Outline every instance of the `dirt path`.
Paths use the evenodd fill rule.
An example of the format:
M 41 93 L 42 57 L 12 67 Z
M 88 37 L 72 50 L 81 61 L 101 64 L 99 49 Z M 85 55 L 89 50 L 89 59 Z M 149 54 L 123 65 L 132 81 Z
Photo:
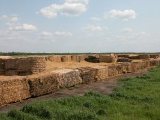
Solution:
M 83 94 L 89 91 L 95 91 L 100 93 L 105 94 L 107 95 L 112 93 L 112 92 L 118 85 L 118 80 L 124 78 L 139 76 L 147 72 L 140 72 L 142 73 L 128 74 L 124 75 L 119 77 L 117 77 L 103 81 L 96 82 L 87 84 L 81 84 L 71 88 L 62 89 L 60 90 L 55 93 L 53 93 L 48 95 L 40 96 L 42 97 L 31 98 L 27 100 L 23 100 L 25 101 L 10 104 L 1 108 L 0 109 L 1 114 L 2 112 L 4 113 L 10 111 L 12 109 L 19 109 L 26 105 L 27 104 L 37 101 L 41 100 L 54 99 L 62 98 L 66 97 L 79 95 L 80 96 L 85 95 Z

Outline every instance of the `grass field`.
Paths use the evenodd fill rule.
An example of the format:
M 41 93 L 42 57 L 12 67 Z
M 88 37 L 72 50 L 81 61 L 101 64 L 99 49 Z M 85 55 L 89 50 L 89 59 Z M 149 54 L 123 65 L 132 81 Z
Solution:
M 0 114 L 0 120 L 160 120 L 160 67 L 151 70 L 148 74 L 141 77 L 132 78 L 121 80 L 118 88 L 109 96 L 100 94 L 95 92 L 90 92 L 86 93 L 83 97 L 72 97 L 63 99 L 55 100 L 40 101 L 31 104 L 24 107 L 20 110 L 13 110 L 5 114 Z

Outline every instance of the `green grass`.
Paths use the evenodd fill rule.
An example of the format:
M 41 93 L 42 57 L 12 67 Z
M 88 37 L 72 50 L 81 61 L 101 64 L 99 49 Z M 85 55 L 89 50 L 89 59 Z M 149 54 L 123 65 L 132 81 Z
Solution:
M 120 81 L 120 86 L 109 96 L 100 94 L 95 92 L 87 92 L 84 96 L 80 97 L 72 97 L 63 99 L 55 100 L 40 101 L 31 104 L 24 107 L 20 110 L 13 110 L 5 114 L 0 114 L 0 120 L 160 120 L 160 67 L 159 67 L 152 70 L 146 75 L 139 77 L 124 79 Z

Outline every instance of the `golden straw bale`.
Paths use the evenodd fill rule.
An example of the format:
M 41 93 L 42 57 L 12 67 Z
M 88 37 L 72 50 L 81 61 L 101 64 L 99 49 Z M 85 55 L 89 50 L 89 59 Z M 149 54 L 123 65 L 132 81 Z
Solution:
M 117 57 L 114 55 L 99 55 L 99 60 L 100 62 L 111 63 L 115 63 L 117 61 Z
M 5 74 L 8 75 L 28 75 L 38 73 L 45 71 L 46 67 L 46 62 L 45 57 L 30 57 L 28 58 L 23 58 L 7 59 L 5 61 L 5 65 L 4 70 L 5 68 Z
M 56 76 L 54 74 L 48 73 L 49 74 L 45 74 L 36 76 L 28 77 L 27 79 L 29 83 L 30 87 L 30 92 L 33 97 L 39 96 L 51 93 L 57 91 L 58 87 L 58 82 Z
M 159 64 L 159 60 L 157 59 L 151 59 L 150 61 L 150 65 L 151 67 L 156 66 L 160 65 Z
M 5 80 L 0 80 L 0 106 L 2 106 L 9 103 L 20 101 L 24 99 L 26 99 L 30 97 L 29 86 L 29 85 L 26 79 L 24 78 L 15 78 L 13 79 L 9 78 Z
M 135 61 L 131 63 L 132 70 L 133 74 L 135 72 L 139 72 L 141 69 L 141 63 L 143 62 L 135 62 Z
M 58 86 L 61 88 L 69 87 L 82 83 L 82 80 L 80 76 L 80 72 L 79 71 L 75 69 L 76 70 L 70 69 L 58 69 L 60 70 L 56 70 L 52 72 L 56 77 L 56 79 L 58 82 Z
M 108 68 L 108 75 L 109 77 L 113 77 L 118 75 L 118 72 L 116 68 L 116 65 L 109 65 Z
M 108 67 L 106 66 L 93 66 L 95 67 L 90 67 L 96 70 L 95 77 L 95 79 L 96 81 L 105 80 L 108 78 Z
M 96 80 L 95 79 L 96 73 L 96 69 L 94 68 L 86 67 L 82 67 L 77 69 L 80 71 L 80 75 L 82 79 L 82 83 L 86 83 L 95 82 Z
M 62 56 L 61 59 L 62 62 L 71 62 L 71 55 L 64 55 L 66 56 Z
M 71 57 L 71 61 L 75 62 L 79 62 L 78 57 L 77 55 L 72 55 Z
M 48 60 L 51 62 L 61 62 L 61 56 L 59 55 L 55 55 L 53 56 L 48 56 Z

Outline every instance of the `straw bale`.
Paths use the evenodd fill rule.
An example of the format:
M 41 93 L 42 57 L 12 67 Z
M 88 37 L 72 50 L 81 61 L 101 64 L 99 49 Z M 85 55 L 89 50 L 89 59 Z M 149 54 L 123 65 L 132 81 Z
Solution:
M 121 54 L 117 55 L 118 58 L 129 58 L 129 55 Z
M 29 85 L 26 79 L 24 78 L 13 78 L 15 79 L 0 80 L 0 106 L 2 106 L 9 103 L 20 101 L 24 99 L 26 99 L 30 97 L 29 86 Z
M 61 59 L 62 62 L 71 62 L 71 55 L 64 55 L 66 56 L 62 56 Z
M 94 68 L 86 67 L 82 67 L 77 69 L 80 71 L 80 75 L 82 79 L 82 83 L 86 83 L 95 82 L 96 80 L 95 79 L 96 73 L 96 69 Z
M 96 70 L 95 77 L 96 82 L 97 81 L 104 80 L 108 78 L 108 67 L 106 66 L 93 66 L 95 67 L 91 67 Z
M 8 75 L 26 75 L 33 74 L 45 71 L 46 67 L 46 62 L 45 57 L 30 57 L 28 58 L 22 58 L 10 59 L 6 59 L 5 62 L 5 74 Z
M 31 57 L 33 58 L 28 58 L 28 61 L 30 61 L 31 67 L 30 69 L 32 74 L 36 74 L 42 72 L 46 70 L 46 62 L 45 57 Z M 26 67 L 25 66 L 25 68 L 26 68 Z
M 146 60 L 150 58 L 150 55 L 146 54 L 141 54 L 143 55 L 139 55 L 139 59 L 146 59 Z
M 6 60 L 0 59 L 0 75 L 3 75 L 5 71 L 4 65 L 5 67 L 4 63 L 5 65 L 5 61 Z
M 50 73 L 46 74 L 45 74 L 37 76 L 29 77 L 27 78 L 30 86 L 30 92 L 33 98 L 34 97 L 39 96 L 51 93 L 57 91 L 58 87 L 58 82 L 55 75 Z
M 75 62 L 79 62 L 78 57 L 77 55 L 72 55 L 71 57 L 71 61 Z
M 135 72 L 139 72 L 141 69 L 141 63 L 143 62 L 132 62 L 131 65 L 133 74 Z
M 99 61 L 102 62 L 109 63 L 113 63 L 117 61 L 117 57 L 113 55 L 99 55 Z
M 48 60 L 51 62 L 61 62 L 61 56 L 57 55 L 53 55 L 55 56 L 48 56 Z
M 151 60 L 150 61 L 150 65 L 151 67 L 156 66 L 160 65 L 159 64 L 159 60 L 157 59 L 153 59 Z
M 58 80 L 58 85 L 60 88 L 71 87 L 78 84 L 82 83 L 82 80 L 80 76 L 80 72 L 79 71 L 75 69 L 76 70 L 70 69 L 59 69 L 61 70 L 56 70 L 51 73 L 55 74 L 56 78 L 57 82 Z
M 131 73 L 132 71 L 131 63 L 130 62 L 128 63 L 122 63 L 123 69 L 123 73 Z
M 126 73 L 125 69 L 123 65 L 124 64 L 116 64 L 116 69 L 118 74 L 121 74 Z
M 108 68 L 108 75 L 109 77 L 113 77 L 118 75 L 118 72 L 116 68 L 116 65 L 109 65 Z
M 151 57 L 149 58 L 153 58 L 156 59 L 160 57 L 159 54 L 154 54 L 149 56 Z
M 143 60 L 141 59 L 146 59 L 146 60 L 150 58 L 151 57 L 147 54 L 143 54 L 139 55 L 132 55 L 128 57 L 131 59 L 138 59 L 136 60 L 140 59 Z

